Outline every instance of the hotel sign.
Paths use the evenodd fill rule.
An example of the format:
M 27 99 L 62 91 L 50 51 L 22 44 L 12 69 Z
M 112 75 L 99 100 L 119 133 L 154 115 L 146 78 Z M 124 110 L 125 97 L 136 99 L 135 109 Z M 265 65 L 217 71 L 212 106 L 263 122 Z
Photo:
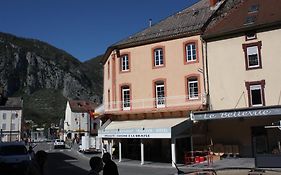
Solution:
M 99 130 L 99 133 L 97 134 L 103 138 L 171 138 L 171 128 L 132 128 L 130 129 L 112 129 L 106 130 L 108 129 L 103 130 Z
M 201 112 L 191 114 L 192 116 L 191 115 L 192 120 L 198 121 L 201 120 L 223 119 L 234 118 L 238 118 L 261 117 L 274 116 L 281 115 L 281 107 L 277 108 L 273 108 L 255 109 L 240 110 L 224 111 L 218 111 L 201 113 Z

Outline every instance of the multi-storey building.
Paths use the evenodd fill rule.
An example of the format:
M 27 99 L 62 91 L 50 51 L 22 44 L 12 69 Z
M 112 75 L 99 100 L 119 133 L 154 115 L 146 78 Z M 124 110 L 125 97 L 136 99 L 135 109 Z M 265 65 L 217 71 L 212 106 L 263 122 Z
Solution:
M 77 139 L 78 142 L 81 138 L 81 137 L 87 135 L 87 136 L 91 135 L 95 136 L 97 135 L 97 131 L 100 125 L 100 121 L 99 119 L 95 119 L 93 114 L 97 105 L 89 101 L 77 100 L 69 100 L 67 103 L 65 112 L 64 129 L 64 138 L 71 139 Z
M 155 24 L 136 34 L 109 47 L 106 52 L 103 60 L 104 68 L 104 100 L 105 113 L 102 119 L 109 119 L 102 127 L 98 134 L 110 145 L 108 148 L 110 152 L 113 146 L 119 153 L 119 162 L 124 157 L 141 160 L 142 165 L 146 161 L 151 160 L 155 161 L 182 162 L 183 160 L 184 151 L 191 150 L 191 124 L 188 118 L 190 111 L 203 110 L 206 106 L 206 98 L 205 94 L 206 84 L 204 80 L 203 59 L 201 34 L 213 15 L 223 2 L 210 0 L 202 0 L 197 3 Z
M 21 140 L 21 135 L 22 115 L 22 107 L 23 109 L 22 103 L 22 99 L 19 97 L 4 97 L 2 92 L 0 92 L 0 130 L 1 128 L 0 135 L 0 142 L 19 141 Z
M 201 127 L 201 132 L 204 136 L 204 140 L 211 140 L 214 146 L 214 151 L 224 153 L 228 155 L 237 155 L 249 157 L 273 152 L 280 153 L 281 130 L 280 132 L 281 108 L 280 104 L 281 98 L 281 91 L 280 70 L 281 62 L 279 50 L 281 45 L 281 2 L 277 0 L 248 0 L 239 2 L 236 7 L 226 13 L 223 11 L 218 11 L 217 17 L 215 18 L 216 24 L 211 23 L 204 35 L 207 63 L 205 68 L 208 77 L 209 111 L 205 112 L 194 112 L 192 119 L 199 122 L 196 124 Z

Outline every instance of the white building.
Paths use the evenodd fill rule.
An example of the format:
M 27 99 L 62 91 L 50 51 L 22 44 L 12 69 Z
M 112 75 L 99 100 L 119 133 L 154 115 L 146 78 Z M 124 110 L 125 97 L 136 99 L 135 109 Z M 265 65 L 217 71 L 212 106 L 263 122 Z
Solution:
M 22 110 L 23 106 L 22 103 L 22 99 L 19 97 L 12 97 L 6 98 L 1 95 L 0 98 L 0 141 L 6 142 L 11 141 L 21 140 L 21 134 L 22 116 Z
M 64 131 L 64 139 L 72 139 L 70 140 L 77 139 L 81 139 L 82 136 L 89 136 L 89 135 L 93 136 L 97 136 L 97 131 L 100 125 L 100 121 L 99 119 L 95 119 L 94 114 L 96 106 L 97 105 L 93 103 L 88 101 L 76 100 L 71 100 L 67 102 L 66 110 L 65 110 Z

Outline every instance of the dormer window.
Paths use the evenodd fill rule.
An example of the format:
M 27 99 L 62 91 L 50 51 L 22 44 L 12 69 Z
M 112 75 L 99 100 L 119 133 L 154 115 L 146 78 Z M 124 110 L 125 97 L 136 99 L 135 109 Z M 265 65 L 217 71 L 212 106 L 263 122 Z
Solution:
M 253 13 L 258 12 L 259 8 L 259 5 L 255 4 L 253 5 L 251 5 L 248 11 L 248 13 Z
M 246 33 L 245 37 L 246 39 L 246 41 L 257 39 L 257 36 L 255 32 L 250 32 Z
M 256 18 L 258 17 L 255 16 L 247 16 L 245 20 L 244 25 L 250 25 L 255 23 L 256 22 Z

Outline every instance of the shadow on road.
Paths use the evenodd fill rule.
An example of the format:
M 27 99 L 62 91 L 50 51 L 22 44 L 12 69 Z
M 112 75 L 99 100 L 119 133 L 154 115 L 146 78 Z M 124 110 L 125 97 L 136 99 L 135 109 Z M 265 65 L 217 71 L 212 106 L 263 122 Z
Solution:
M 48 153 L 48 159 L 46 165 L 46 171 L 45 175 L 85 175 L 89 174 L 87 173 L 89 172 L 77 166 L 73 165 L 76 162 L 78 162 L 76 158 L 66 155 L 62 153 Z

